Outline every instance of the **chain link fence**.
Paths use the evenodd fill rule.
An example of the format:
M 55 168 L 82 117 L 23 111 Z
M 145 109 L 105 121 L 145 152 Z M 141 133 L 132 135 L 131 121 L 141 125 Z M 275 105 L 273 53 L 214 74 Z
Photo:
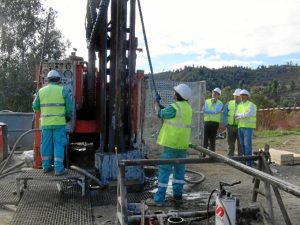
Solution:
M 145 79 L 145 119 L 144 123 L 143 136 L 145 143 L 145 152 L 147 156 L 157 153 L 157 150 L 162 149 L 156 142 L 160 129 L 162 125 L 163 121 L 158 118 L 154 110 L 154 100 L 155 92 L 150 79 Z M 203 135 L 203 106 L 205 101 L 206 85 L 206 81 L 200 81 L 196 82 L 185 82 L 192 90 L 192 95 L 189 102 L 193 110 L 192 131 L 191 138 L 191 142 L 198 145 L 202 145 Z M 173 87 L 179 84 L 181 82 L 167 81 L 160 80 L 155 82 L 157 90 L 162 99 L 161 102 L 162 105 L 167 106 L 172 103 L 174 103 L 173 96 L 174 91 Z

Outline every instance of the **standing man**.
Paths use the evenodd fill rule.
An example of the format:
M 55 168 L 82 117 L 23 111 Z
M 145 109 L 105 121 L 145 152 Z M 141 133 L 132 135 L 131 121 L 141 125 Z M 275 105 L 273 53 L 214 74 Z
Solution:
M 63 87 L 59 85 L 60 81 L 60 75 L 56 70 L 52 70 L 47 74 L 48 84 L 39 90 L 34 101 L 32 105 L 34 112 L 41 112 L 41 121 L 42 135 L 41 152 L 43 173 L 49 173 L 52 169 L 51 164 L 53 149 L 54 147 L 54 165 L 55 175 L 59 176 L 65 174 L 66 172 L 63 165 L 64 159 L 64 148 L 67 143 L 66 130 L 65 126 L 67 122 L 71 120 L 72 114 L 72 102 L 69 94 L 65 91 Z
M 256 114 L 257 108 L 255 104 L 250 101 L 249 100 L 250 94 L 247 90 L 243 89 L 245 90 L 241 90 L 240 94 L 242 102 L 238 105 L 237 113 L 236 113 L 235 117 L 238 121 L 238 132 L 239 138 L 243 153 L 246 156 L 251 156 L 252 154 L 252 141 L 253 131 L 256 127 Z M 246 161 L 246 165 L 251 166 L 252 166 L 252 161 Z
M 215 88 L 212 92 L 212 98 L 208 99 L 205 101 L 204 110 L 204 142 L 203 146 L 204 148 L 208 148 L 208 146 L 211 151 L 215 151 L 215 144 L 217 131 L 219 127 L 219 124 L 221 120 L 221 113 L 223 106 L 223 104 L 219 99 L 221 92 L 220 88 Z
M 190 143 L 192 116 L 192 109 L 188 101 L 191 95 L 191 88 L 185 84 L 180 84 L 174 87 L 175 92 L 174 93 L 173 98 L 176 102 L 165 108 L 159 104 L 160 96 L 156 96 L 155 110 L 158 112 L 158 117 L 163 119 L 163 124 L 156 142 L 164 147 L 164 149 L 161 158 L 165 159 L 186 158 L 186 151 Z M 182 196 L 184 183 L 185 168 L 185 164 L 169 164 L 167 165 L 160 165 L 158 172 L 158 189 L 153 199 L 147 199 L 146 204 L 152 206 L 163 206 L 165 203 L 165 196 L 168 184 L 169 178 L 174 166 L 173 175 L 173 197 L 176 202 L 182 200 Z
M 227 129 L 227 133 L 228 151 L 228 156 L 234 156 L 235 146 L 236 140 L 237 142 L 237 146 L 238 154 L 239 156 L 243 155 L 243 153 L 241 149 L 240 142 L 238 136 L 238 120 L 235 119 L 234 115 L 236 114 L 238 105 L 239 104 L 241 100 L 240 93 L 241 89 L 236 89 L 233 94 L 234 98 L 234 99 L 229 101 L 225 106 L 223 112 L 223 121 L 224 125 Z

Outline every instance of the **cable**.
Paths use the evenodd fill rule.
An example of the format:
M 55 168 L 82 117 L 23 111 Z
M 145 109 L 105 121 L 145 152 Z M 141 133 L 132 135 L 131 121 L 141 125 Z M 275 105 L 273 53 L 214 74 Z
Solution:
M 147 53 L 148 60 L 150 69 L 152 82 L 154 89 L 156 95 L 158 95 L 158 93 L 154 79 L 153 70 L 150 54 L 148 44 L 145 28 L 144 23 L 142 12 L 140 1 L 141 0 L 138 0 L 138 5 L 139 11 L 142 27 L 144 39 L 145 44 Z

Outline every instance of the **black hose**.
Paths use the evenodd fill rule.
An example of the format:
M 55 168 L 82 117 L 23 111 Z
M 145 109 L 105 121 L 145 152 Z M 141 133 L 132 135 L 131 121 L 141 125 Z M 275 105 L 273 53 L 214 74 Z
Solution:
M 11 175 L 17 173 L 24 172 L 21 170 L 16 170 L 18 171 L 13 171 L 0 175 L 0 179 L 1 179 L 9 175 Z
M 5 162 L 3 166 L 0 171 L 0 175 L 1 175 L 8 163 L 14 153 L 15 149 L 16 149 L 17 145 L 23 137 L 32 132 L 41 131 L 41 129 L 32 129 L 30 130 L 29 130 L 20 135 L 18 139 L 16 141 L 9 155 L 5 160 Z
M 189 181 L 191 180 L 184 179 L 185 182 L 192 184 L 198 184 L 202 182 L 206 179 L 206 177 L 203 173 L 194 171 L 193 170 L 185 169 L 185 172 L 197 174 L 198 175 L 202 177 L 198 180 L 194 181 Z M 147 167 L 147 169 L 150 169 L 157 170 L 157 167 Z
M 214 192 L 219 192 L 219 190 L 215 189 L 210 193 L 209 199 L 208 197 L 207 210 L 207 225 L 209 224 L 209 206 L 211 198 Z
M 198 172 L 191 170 L 187 169 L 184 171 L 191 173 L 192 173 L 196 174 L 202 177 L 200 179 L 195 181 L 191 181 L 186 179 L 183 180 L 186 182 L 192 184 L 198 184 L 203 182 L 206 178 L 204 174 L 200 172 Z
M 154 79 L 153 70 L 150 54 L 148 44 L 145 28 L 144 23 L 142 12 L 140 1 L 141 0 L 138 0 L 138 5 L 139 11 L 142 27 L 144 39 L 145 44 L 147 53 L 148 60 L 151 74 L 152 84 L 154 88 L 155 94 L 158 95 L 158 93 Z
M 100 180 L 87 171 L 81 168 L 74 165 L 71 165 L 70 167 L 71 169 L 83 174 L 96 182 L 100 187 L 100 188 L 104 188 L 106 186 L 102 184 Z

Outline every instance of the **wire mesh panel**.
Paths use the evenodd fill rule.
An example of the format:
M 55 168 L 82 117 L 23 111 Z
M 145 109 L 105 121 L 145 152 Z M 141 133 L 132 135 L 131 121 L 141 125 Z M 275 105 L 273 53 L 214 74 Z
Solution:
M 145 86 L 146 97 L 145 102 L 145 114 L 144 131 L 143 136 L 145 141 L 146 147 L 146 154 L 149 155 L 149 150 L 161 148 L 156 144 L 157 137 L 163 121 L 159 119 L 155 113 L 154 108 L 154 95 L 155 97 L 154 89 L 152 86 L 152 82 L 148 79 Z M 190 87 L 192 91 L 192 95 L 189 102 L 193 110 L 192 130 L 191 139 L 191 143 L 202 145 L 203 135 L 203 106 L 205 101 L 206 85 L 206 81 L 202 81 L 198 82 L 184 82 Z M 174 103 L 173 95 L 174 91 L 173 87 L 179 84 L 181 82 L 167 81 L 156 81 L 155 83 L 158 92 L 162 99 L 161 102 L 162 105 L 167 106 L 172 103 Z

